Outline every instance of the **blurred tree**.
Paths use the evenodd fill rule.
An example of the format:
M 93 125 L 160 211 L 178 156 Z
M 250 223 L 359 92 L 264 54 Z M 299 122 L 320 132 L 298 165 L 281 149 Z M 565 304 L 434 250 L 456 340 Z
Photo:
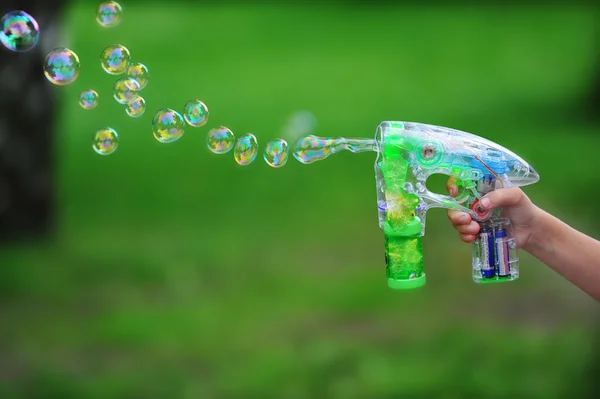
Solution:
M 4 0 L 0 9 L 2 14 L 15 9 L 24 10 L 36 18 L 41 30 L 40 39 L 36 47 L 25 53 L 15 53 L 0 45 L 0 79 L 2 86 L 0 93 L 0 241 L 5 242 L 47 234 L 51 228 L 53 187 L 52 180 L 53 167 L 52 150 L 55 103 L 50 84 L 44 76 L 42 65 L 46 54 L 55 44 L 59 13 L 63 4 L 63 0 Z

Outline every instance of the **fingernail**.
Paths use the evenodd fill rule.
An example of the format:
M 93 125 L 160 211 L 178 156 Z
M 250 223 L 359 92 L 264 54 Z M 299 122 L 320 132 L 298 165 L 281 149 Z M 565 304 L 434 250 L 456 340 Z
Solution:
M 483 207 L 488 208 L 490 205 L 490 200 L 487 198 L 483 198 L 480 203 Z
M 454 197 L 457 195 L 457 191 L 456 188 L 451 188 L 450 191 L 451 196 Z
M 460 215 L 459 221 L 462 223 L 467 223 L 468 220 L 468 216 L 466 215 L 462 215 L 461 217 Z

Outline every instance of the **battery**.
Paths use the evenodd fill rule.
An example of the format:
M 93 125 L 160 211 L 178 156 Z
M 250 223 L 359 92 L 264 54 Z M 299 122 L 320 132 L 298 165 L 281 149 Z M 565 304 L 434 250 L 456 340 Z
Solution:
M 495 256 L 494 251 L 495 247 L 494 242 L 494 236 L 491 230 L 484 230 L 479 233 L 480 242 L 481 258 L 481 272 L 483 278 L 491 278 L 495 277 Z
M 507 235 L 507 231 L 504 229 L 499 229 L 495 231 L 495 246 L 497 269 L 497 275 L 500 277 L 506 277 L 510 276 L 510 266 L 509 251 Z

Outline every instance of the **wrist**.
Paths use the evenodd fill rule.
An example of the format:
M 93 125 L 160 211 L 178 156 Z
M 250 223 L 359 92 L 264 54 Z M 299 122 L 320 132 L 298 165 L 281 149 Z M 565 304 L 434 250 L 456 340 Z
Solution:
M 532 216 L 530 224 L 530 232 L 522 247 L 523 250 L 534 255 L 541 250 L 545 250 L 550 244 L 550 242 L 553 238 L 553 234 L 551 226 L 551 215 L 534 205 L 533 206 Z

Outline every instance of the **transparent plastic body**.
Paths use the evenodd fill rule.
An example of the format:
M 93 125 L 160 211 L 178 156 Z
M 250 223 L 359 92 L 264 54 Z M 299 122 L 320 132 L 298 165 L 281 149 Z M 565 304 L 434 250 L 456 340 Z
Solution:
M 481 230 L 473 244 L 472 259 L 472 278 L 477 283 L 505 282 L 517 279 L 519 275 L 518 254 L 510 220 L 502 216 L 501 208 L 487 213 L 479 207 L 479 199 L 489 192 L 501 188 L 530 185 L 539 181 L 539 175 L 526 161 L 507 149 L 491 141 L 472 134 L 448 128 L 412 122 L 383 122 L 378 126 L 375 138 L 378 156 L 375 165 L 379 225 L 385 234 L 386 270 L 389 287 L 397 289 L 410 289 L 425 285 L 425 273 L 423 263 L 422 237 L 425 233 L 426 214 L 429 209 L 436 208 L 454 209 L 469 213 L 475 221 L 480 222 Z M 459 191 L 455 197 L 429 191 L 426 187 L 426 179 L 433 174 L 444 174 L 455 178 Z

